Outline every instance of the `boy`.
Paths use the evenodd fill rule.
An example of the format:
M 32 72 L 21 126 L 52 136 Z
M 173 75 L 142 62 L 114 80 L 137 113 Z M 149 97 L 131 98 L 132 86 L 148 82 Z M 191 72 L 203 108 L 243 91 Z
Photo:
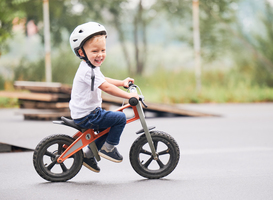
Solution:
M 122 81 L 104 77 L 100 70 L 100 67 L 106 56 L 106 41 L 107 33 L 105 27 L 95 22 L 89 22 L 76 27 L 70 36 L 70 44 L 73 51 L 77 56 L 83 60 L 80 64 L 73 81 L 71 96 L 71 99 L 69 103 L 72 118 L 76 124 L 83 128 L 94 128 L 100 130 L 111 127 L 109 133 L 97 139 L 95 142 L 99 151 L 100 156 L 115 162 L 121 162 L 123 158 L 117 150 L 116 145 L 119 144 L 120 137 L 126 123 L 126 115 L 122 112 L 118 112 L 106 111 L 101 108 L 102 99 L 101 96 L 101 90 L 112 95 L 128 99 L 132 97 L 140 98 L 134 93 L 128 93 L 118 88 L 117 86 L 123 86 L 128 87 L 129 81 L 134 82 L 134 79 L 128 78 Z M 83 164 L 92 171 L 99 172 L 100 170 L 92 152 L 88 145 L 84 150 L 85 156 Z

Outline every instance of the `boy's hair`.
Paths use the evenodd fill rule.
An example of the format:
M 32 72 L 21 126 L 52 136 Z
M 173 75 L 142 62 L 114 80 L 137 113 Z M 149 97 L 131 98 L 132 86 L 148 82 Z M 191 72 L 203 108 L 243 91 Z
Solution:
M 104 36 L 105 36 L 106 39 L 107 37 L 106 32 L 103 31 L 92 35 L 86 39 L 86 40 L 82 42 L 81 46 L 83 47 L 86 43 L 93 42 L 93 40 L 97 38 L 97 37 Z

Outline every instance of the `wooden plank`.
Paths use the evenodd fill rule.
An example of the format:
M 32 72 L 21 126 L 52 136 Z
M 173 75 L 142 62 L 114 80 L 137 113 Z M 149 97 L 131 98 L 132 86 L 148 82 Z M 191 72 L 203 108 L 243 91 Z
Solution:
M 39 102 L 40 100 L 40 104 L 31 104 L 33 105 L 27 104 L 29 105 L 25 107 L 36 108 L 53 108 L 57 109 L 64 108 L 68 108 L 69 104 L 70 96 L 69 94 L 49 93 L 38 93 L 16 92 L 12 92 L 0 91 L 0 96 L 2 96 L 21 99 L 22 100 L 31 101 L 35 101 Z M 147 102 L 148 107 L 143 110 L 160 113 L 170 113 L 178 115 L 189 116 L 218 116 L 212 114 L 194 111 L 192 111 L 180 108 L 174 105 L 163 104 L 151 103 Z M 109 95 L 103 93 L 102 97 L 103 101 L 103 106 L 107 109 L 109 109 L 109 104 L 120 106 L 121 106 L 123 102 L 128 104 L 128 100 L 124 100 L 120 98 Z M 59 101 L 65 101 L 63 102 L 57 102 Z
M 32 92 L 37 92 L 44 93 L 42 92 L 49 93 L 60 93 L 71 94 L 71 86 L 70 86 L 55 82 L 51 83 L 45 82 L 40 82 L 22 81 L 16 81 L 14 84 L 15 89 L 28 90 Z
M 59 88 L 63 85 L 62 84 L 57 82 L 44 82 L 28 81 L 15 81 L 14 86 L 19 87 L 44 87 Z
M 69 107 L 69 103 L 67 102 L 45 102 L 29 101 L 26 100 L 21 102 L 21 106 L 22 108 L 26 108 L 35 109 L 33 108 L 40 109 L 68 109 Z
M 23 100 L 27 100 L 44 101 L 49 102 L 54 101 L 58 101 L 61 99 L 68 99 L 69 102 L 70 96 L 71 95 L 66 94 L 62 94 L 38 93 L 19 92 L 1 91 L 0 91 L 0 96 L 4 97 L 15 98 L 21 99 Z
M 199 117 L 204 116 L 217 116 L 212 114 L 207 113 L 192 111 L 184 109 L 178 108 L 178 107 L 174 105 L 164 104 L 160 104 L 156 103 L 146 102 L 146 103 L 148 106 L 148 108 L 144 108 L 144 111 L 157 112 L 161 112 L 170 113 L 178 115 L 189 116 Z M 123 101 L 123 99 L 116 97 L 111 96 L 106 94 L 102 94 L 103 102 L 107 103 L 111 103 L 119 106 L 122 105 Z M 125 103 L 128 103 L 128 100 L 126 100 Z
M 25 119 L 29 119 L 44 120 L 51 120 L 58 119 L 63 116 L 68 117 L 70 117 L 70 112 L 69 110 L 65 111 L 60 111 L 52 109 L 20 109 L 20 110 L 15 113 L 18 114 L 23 114 Z
M 49 114 L 51 113 L 45 114 L 24 114 L 24 119 L 31 120 L 57 120 L 61 118 L 62 116 L 66 117 L 70 117 L 70 113 L 68 112 L 64 113 L 53 113 Z
M 70 113 L 69 111 L 61 112 L 57 111 L 59 110 L 53 109 L 19 109 L 21 110 L 17 110 L 16 113 L 17 114 L 38 114 L 36 115 L 41 114 L 41 115 L 45 114 L 48 114 L 59 115 L 60 113 L 63 114 L 61 113 L 65 114 Z
M 170 113 L 178 115 L 189 116 L 197 117 L 210 116 L 216 116 L 216 115 L 205 113 L 193 111 L 188 110 L 179 108 L 177 106 L 173 105 L 161 104 L 151 103 L 147 103 L 148 107 L 148 108 L 143 109 L 145 110 L 153 112 L 161 112 Z

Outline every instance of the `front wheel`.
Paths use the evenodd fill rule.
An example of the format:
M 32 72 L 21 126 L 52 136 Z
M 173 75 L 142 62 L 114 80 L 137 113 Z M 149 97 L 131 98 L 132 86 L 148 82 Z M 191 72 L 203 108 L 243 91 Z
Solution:
M 150 132 L 157 156 L 155 160 L 152 154 L 147 140 L 145 134 L 142 135 L 135 140 L 131 147 L 130 152 L 130 161 L 133 168 L 138 174 L 146 178 L 153 179 L 158 179 L 166 176 L 174 170 L 178 163 L 180 157 L 180 153 L 178 145 L 174 139 L 169 134 L 159 131 L 152 131 Z
M 67 159 L 62 163 L 57 162 L 58 157 L 62 154 L 69 145 L 73 143 L 74 139 L 66 135 L 53 135 L 44 139 L 39 143 L 34 151 L 33 158 L 33 162 L 35 169 L 40 176 L 46 180 L 53 182 L 63 182 L 68 180 L 74 177 L 78 173 L 82 166 L 83 160 L 83 154 L 81 150 L 77 152 Z

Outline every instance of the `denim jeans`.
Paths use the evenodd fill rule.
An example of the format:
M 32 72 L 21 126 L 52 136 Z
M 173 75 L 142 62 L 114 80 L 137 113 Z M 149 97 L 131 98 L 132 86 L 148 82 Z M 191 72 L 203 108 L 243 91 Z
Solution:
M 109 133 L 106 134 L 99 138 L 95 140 L 98 150 L 100 150 L 105 141 L 111 145 L 115 145 L 119 144 L 121 134 L 126 124 L 126 117 L 124 113 L 119 111 L 113 112 L 115 111 L 106 111 L 99 107 L 94 110 L 88 115 L 80 119 L 74 119 L 74 122 L 78 125 L 83 128 L 89 128 L 101 131 L 111 127 Z

